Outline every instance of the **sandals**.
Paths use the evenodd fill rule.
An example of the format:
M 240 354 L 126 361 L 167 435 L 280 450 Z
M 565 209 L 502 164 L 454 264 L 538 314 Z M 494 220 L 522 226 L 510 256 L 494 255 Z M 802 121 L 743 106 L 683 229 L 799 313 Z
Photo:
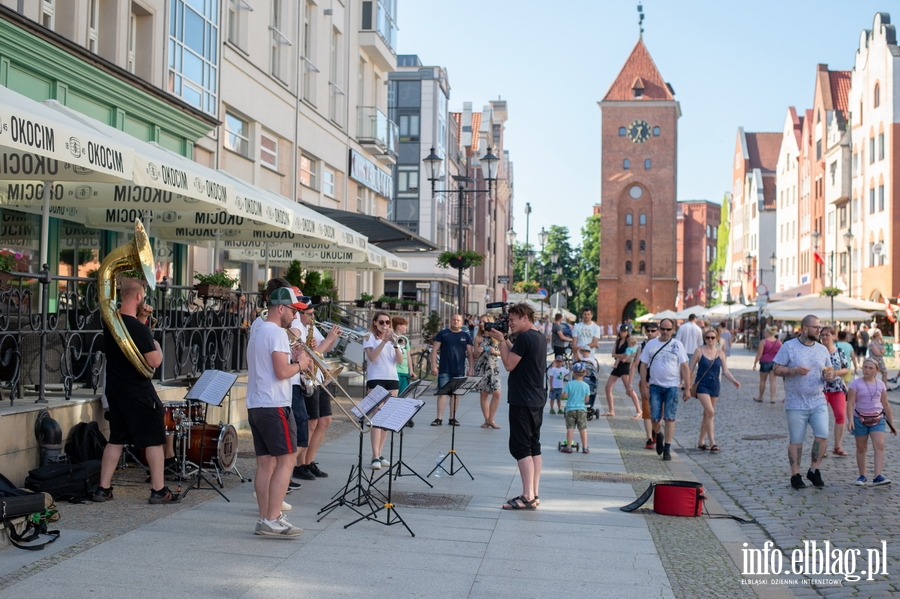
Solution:
M 753 401 L 761 403 L 763 402 L 762 398 L 758 398 L 754 397 L 753 400 Z
M 589 448 L 585 447 L 582 449 L 582 453 L 584 454 L 586 454 L 590 453 Z
M 845 457 L 850 455 L 841 448 L 839 447 L 834 449 L 832 453 L 838 456 Z
M 600 415 L 603 417 L 615 417 L 615 413 L 605 412 Z
M 535 498 L 529 501 L 522 495 L 508 500 L 501 508 L 505 510 L 532 510 L 536 509 L 539 499 Z
M 452 418 L 448 420 L 448 424 L 452 426 L 460 426 L 460 425 L 459 421 L 454 418 Z
M 432 420 L 431 426 L 441 426 L 442 424 L 442 419 L 438 418 L 436 418 L 433 422 Z
M 500 430 L 498 429 L 502 428 L 493 421 L 490 421 L 492 422 L 487 423 L 490 428 Z
M 486 422 L 481 425 L 481 428 L 486 429 L 486 428 L 490 428 L 490 424 L 487 422 Z
M 697 449 L 704 451 L 708 450 L 710 448 L 705 444 L 701 444 L 699 445 L 698 445 Z
M 636 413 L 630 418 L 633 420 L 638 420 L 642 418 L 642 413 Z
M 719 446 L 715 444 L 713 444 L 709 449 L 710 453 L 718 453 L 720 450 Z

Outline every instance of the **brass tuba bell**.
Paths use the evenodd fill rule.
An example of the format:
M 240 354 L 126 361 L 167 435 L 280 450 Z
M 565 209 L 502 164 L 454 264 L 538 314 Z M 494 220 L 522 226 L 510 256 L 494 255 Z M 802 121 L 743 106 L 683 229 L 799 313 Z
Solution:
M 155 289 L 155 278 L 153 254 L 145 229 L 139 219 L 135 222 L 134 237 L 131 242 L 112 251 L 102 262 L 97 274 L 100 311 L 103 321 L 127 358 L 139 373 L 147 378 L 152 378 L 155 372 L 155 368 L 150 367 L 130 336 L 117 309 L 115 289 L 117 274 L 127 271 L 136 270 L 142 271 L 150 289 Z

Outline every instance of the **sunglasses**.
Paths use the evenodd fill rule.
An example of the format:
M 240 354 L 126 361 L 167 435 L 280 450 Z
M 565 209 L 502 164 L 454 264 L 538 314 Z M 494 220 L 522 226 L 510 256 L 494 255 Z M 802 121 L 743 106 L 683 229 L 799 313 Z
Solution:
M 380 320 L 376 322 L 376 324 L 383 325 L 390 325 L 391 323 L 391 321 L 387 320 Z
M 659 331 L 671 331 L 674 330 L 670 327 L 668 328 L 660 327 Z
M 704 338 L 707 340 L 715 340 L 718 338 L 714 336 L 708 336 Z

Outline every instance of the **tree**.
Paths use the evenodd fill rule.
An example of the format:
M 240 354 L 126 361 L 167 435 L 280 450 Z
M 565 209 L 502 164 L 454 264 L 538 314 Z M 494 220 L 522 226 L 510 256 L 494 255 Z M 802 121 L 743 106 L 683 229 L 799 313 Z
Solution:
M 573 283 L 580 266 L 578 262 L 578 250 L 572 248 L 569 238 L 569 231 L 567 227 L 551 225 L 548 235 L 548 239 L 543 252 L 539 257 L 539 263 L 535 274 L 540 283 L 552 293 L 562 288 L 561 280 L 564 278 Z M 554 265 L 550 256 L 556 252 L 558 261 Z M 555 270 L 557 266 L 562 267 L 562 273 L 558 275 Z M 543 266 L 543 277 L 539 274 Z
M 720 223 L 717 229 L 717 245 L 716 258 L 709 264 L 709 271 L 713 282 L 712 288 L 707 295 L 707 304 L 712 305 L 725 301 L 727 297 L 722 292 L 722 285 L 719 283 L 721 274 L 725 269 L 729 247 L 730 226 L 729 213 L 729 199 L 727 193 L 723 199 L 720 215 Z
M 601 235 L 601 216 L 597 213 L 587 218 L 585 224 L 581 229 L 582 241 L 574 285 L 575 289 L 575 294 L 570 306 L 571 311 L 576 312 L 586 306 L 596 311 L 599 267 Z

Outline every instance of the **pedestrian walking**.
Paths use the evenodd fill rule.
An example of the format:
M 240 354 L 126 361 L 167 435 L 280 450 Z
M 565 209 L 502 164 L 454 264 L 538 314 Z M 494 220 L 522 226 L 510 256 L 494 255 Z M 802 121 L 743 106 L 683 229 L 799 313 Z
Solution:
M 439 332 L 433 339 L 433 347 L 430 360 L 432 375 L 437 376 L 437 388 L 441 389 L 454 378 L 474 375 L 474 352 L 473 341 L 468 329 L 463 329 L 463 319 L 460 314 L 456 314 L 451 317 L 450 327 Z M 441 426 L 444 410 L 447 404 L 448 396 L 439 395 L 436 402 L 437 417 L 430 425 L 434 426 Z M 453 426 L 459 426 L 456 414 L 459 398 L 453 395 L 450 399 L 450 418 L 448 423 Z M 440 362 L 439 367 L 437 361 L 439 357 Z
M 866 472 L 867 439 L 871 436 L 874 453 L 874 467 L 875 477 L 872 482 L 874 486 L 890 484 L 891 481 L 883 476 L 884 454 L 884 439 L 886 424 L 890 427 L 892 434 L 896 436 L 897 432 L 893 422 L 891 406 L 887 398 L 887 391 L 884 383 L 876 379 L 879 363 L 867 357 L 862 366 L 863 377 L 855 380 L 849 385 L 848 402 L 847 407 L 852 416 L 847 425 L 849 431 L 856 439 L 856 453 L 859 475 L 855 484 L 861 487 L 867 483 Z
M 645 449 L 653 449 L 655 446 L 655 441 L 652 429 L 652 423 L 650 406 L 649 401 L 649 392 L 641 382 L 643 380 L 640 375 L 640 357 L 632 362 L 631 368 L 632 380 L 637 378 L 641 401 L 641 411 L 647 440 L 645 444 Z M 657 323 L 649 322 L 644 330 L 648 338 L 641 342 L 638 352 L 638 357 L 642 354 L 647 342 L 657 337 L 659 332 Z
M 482 377 L 476 388 L 480 395 L 480 403 L 485 420 L 481 428 L 501 429 L 499 425 L 494 421 L 501 397 L 501 385 L 499 369 L 499 360 L 500 352 L 498 342 L 487 336 L 483 324 L 494 321 L 492 316 L 486 315 L 481 317 L 474 345 L 475 369 L 475 376 Z
M 834 378 L 828 351 L 819 341 L 820 322 L 816 316 L 809 315 L 802 319 L 799 336 L 784 343 L 774 359 L 776 376 L 784 377 L 785 397 L 785 409 L 789 433 L 788 453 L 791 472 L 790 485 L 795 489 L 805 488 L 800 471 L 803 443 L 808 425 L 812 429 L 814 440 L 811 453 L 811 462 L 806 477 L 816 488 L 824 487 L 819 467 L 827 451 L 828 423 L 827 403 L 824 394 L 824 382 Z
M 872 333 L 869 340 L 867 357 L 876 362 L 883 383 L 887 383 L 888 375 L 887 368 L 884 359 L 885 351 L 885 347 L 882 334 L 879 329 L 875 329 Z
M 846 331 L 842 330 L 837 332 L 837 341 L 835 344 L 838 348 L 842 350 L 847 359 L 848 363 L 852 365 L 852 370 L 843 377 L 845 383 L 849 384 L 853 379 L 853 374 L 858 372 L 860 366 L 857 359 L 854 348 L 849 341 L 853 337 Z
M 710 453 L 717 453 L 720 448 L 715 442 L 714 423 L 715 407 L 720 394 L 720 376 L 723 376 L 739 389 L 741 385 L 728 369 L 726 356 L 724 350 L 719 347 L 719 335 L 715 328 L 708 328 L 704 334 L 705 345 L 697 349 L 693 354 L 690 365 L 690 370 L 693 374 L 696 368 L 696 378 L 693 379 L 697 397 L 703 408 L 704 412 L 701 422 L 698 445 L 698 449 L 705 450 L 709 449 Z
M 830 326 L 824 326 L 820 332 L 820 340 L 829 353 L 829 364 L 833 371 L 833 378 L 825 382 L 824 390 L 826 399 L 832 409 L 835 424 L 834 433 L 834 447 L 832 453 L 837 456 L 845 456 L 849 455 L 842 449 L 843 430 L 846 420 L 847 387 L 843 377 L 850 372 L 849 363 L 843 351 L 836 346 L 834 329 Z
M 870 339 L 868 328 L 868 324 L 862 323 L 859 327 L 856 334 L 856 351 L 858 359 L 863 359 L 867 357 L 868 347 Z
M 732 348 L 732 335 L 730 331 L 727 327 L 727 322 L 721 322 L 717 328 L 726 357 L 730 357 Z
M 613 390 L 617 381 L 621 378 L 627 395 L 631 398 L 635 405 L 636 415 L 640 413 L 640 401 L 631 385 L 631 361 L 636 355 L 635 351 L 628 355 L 628 342 L 630 338 L 626 325 L 621 325 L 614 346 L 612 356 L 615 360 L 615 364 L 605 385 L 605 393 L 608 409 L 602 416 L 607 417 L 615 417 Z
M 590 392 L 590 386 L 583 381 L 587 369 L 585 363 L 576 363 L 572 368 L 573 380 L 567 382 L 562 392 L 563 398 L 567 400 L 565 412 L 566 426 L 566 442 L 562 449 L 563 453 L 572 453 L 574 430 L 577 426 L 580 435 L 582 451 L 585 454 L 589 453 L 587 434 L 587 410 L 585 400 Z
M 674 321 L 667 318 L 659 323 L 660 337 L 649 340 L 641 354 L 641 385 L 646 388 L 650 398 L 651 416 L 655 438 L 657 455 L 662 455 L 664 461 L 671 461 L 670 446 L 674 435 L 676 414 L 678 405 L 678 389 L 682 387 L 684 400 L 689 396 L 690 376 L 688 357 L 681 342 L 673 337 Z M 665 418 L 665 432 L 661 432 L 661 421 Z
M 676 335 L 676 339 L 681 342 L 688 356 L 692 356 L 696 349 L 704 345 L 703 338 L 703 331 L 696 323 L 697 318 L 695 314 L 689 314 L 688 321 L 684 323 L 679 327 Z
M 764 331 L 764 337 L 763 342 L 759 344 L 758 350 L 754 359 L 753 368 L 755 370 L 758 362 L 760 370 L 759 390 L 757 396 L 752 399 L 757 402 L 762 402 L 766 387 L 767 379 L 769 383 L 770 399 L 770 403 L 775 403 L 775 396 L 777 384 L 777 380 L 773 370 L 775 366 L 774 358 L 778 353 L 782 346 L 782 342 L 775 337 L 774 329 L 766 327 Z

